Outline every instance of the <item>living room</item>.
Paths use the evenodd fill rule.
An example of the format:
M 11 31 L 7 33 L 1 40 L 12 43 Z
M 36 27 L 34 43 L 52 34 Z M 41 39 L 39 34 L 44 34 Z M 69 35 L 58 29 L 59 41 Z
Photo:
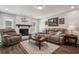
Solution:
M 79 6 L 77 5 L 0 5 L 0 47 L 1 45 L 0 49 L 0 53 L 3 54 L 78 54 L 79 52 L 79 46 L 78 48 L 79 42 L 79 28 L 78 24 L 79 14 Z

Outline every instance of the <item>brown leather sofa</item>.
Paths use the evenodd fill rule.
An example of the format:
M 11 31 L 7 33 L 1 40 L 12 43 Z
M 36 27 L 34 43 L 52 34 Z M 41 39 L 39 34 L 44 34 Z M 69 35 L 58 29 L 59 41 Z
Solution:
M 10 28 L 5 28 L 7 29 L 2 29 L 1 38 L 2 36 L 2 43 L 4 46 L 8 46 L 16 44 L 20 42 L 21 40 L 21 35 L 16 33 L 16 31 L 14 29 Z
M 47 41 L 54 43 L 60 44 L 64 44 L 64 38 L 63 40 L 64 34 L 64 32 L 67 30 L 63 28 L 50 28 L 52 29 L 47 29 L 46 31 L 46 35 L 45 33 L 41 35 L 45 35 L 47 39 Z M 62 32 L 60 34 L 56 34 L 59 32 Z
M 53 29 L 48 29 L 47 36 L 48 34 L 48 41 L 59 44 L 64 44 L 64 39 L 63 39 L 65 31 L 67 30 L 63 28 L 51 28 Z M 60 32 L 60 33 L 59 34 L 59 32 Z

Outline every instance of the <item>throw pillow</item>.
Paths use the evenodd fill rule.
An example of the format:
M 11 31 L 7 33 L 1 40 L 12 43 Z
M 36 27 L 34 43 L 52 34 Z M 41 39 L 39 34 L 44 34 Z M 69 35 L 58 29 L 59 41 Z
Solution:
M 59 36 L 59 35 L 63 32 L 59 31 L 55 34 Z

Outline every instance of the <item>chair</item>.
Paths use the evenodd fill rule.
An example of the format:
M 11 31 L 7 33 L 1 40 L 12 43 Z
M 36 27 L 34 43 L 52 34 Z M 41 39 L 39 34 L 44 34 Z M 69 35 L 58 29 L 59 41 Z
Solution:
M 21 40 L 21 35 L 16 33 L 16 31 L 14 29 L 10 28 L 5 28 L 7 29 L 2 29 L 1 38 L 2 36 L 2 43 L 4 46 L 8 46 L 16 44 L 20 42 Z

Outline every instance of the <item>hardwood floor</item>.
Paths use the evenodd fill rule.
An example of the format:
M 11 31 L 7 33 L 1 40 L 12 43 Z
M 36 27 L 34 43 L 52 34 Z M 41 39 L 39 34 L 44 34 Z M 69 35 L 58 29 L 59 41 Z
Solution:
M 1 47 L 0 50 L 0 54 L 26 54 L 27 53 L 20 43 L 9 47 Z
M 27 50 L 26 52 L 25 50 L 20 43 L 13 46 L 7 47 L 0 47 L 0 54 L 27 54 Z M 77 47 L 66 45 L 60 45 L 62 46 L 53 53 L 54 54 L 78 54 L 79 52 L 79 47 L 75 48 Z
M 67 45 L 60 45 L 62 46 L 53 53 L 56 54 L 79 54 L 79 47 L 76 48 L 76 47 L 69 45 L 71 46 Z

